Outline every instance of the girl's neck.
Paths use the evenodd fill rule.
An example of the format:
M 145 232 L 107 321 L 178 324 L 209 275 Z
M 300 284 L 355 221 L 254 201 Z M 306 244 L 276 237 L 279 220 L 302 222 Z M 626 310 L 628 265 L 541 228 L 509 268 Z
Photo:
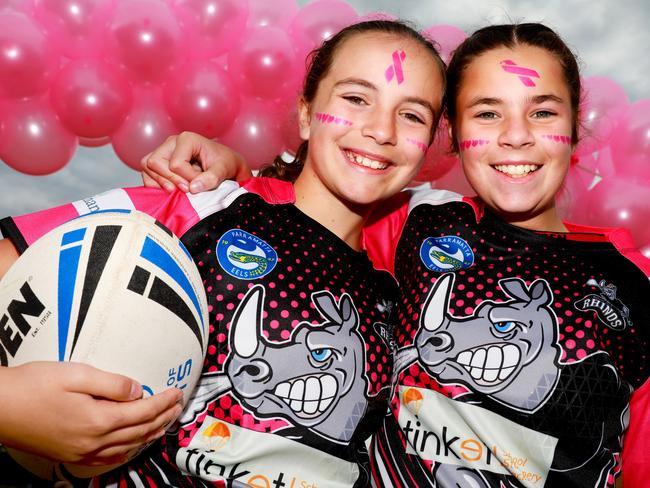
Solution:
M 533 231 L 554 232 L 569 232 L 558 214 L 555 205 L 553 207 L 534 215 L 526 214 L 506 214 L 493 210 L 503 220 L 512 225 Z
M 293 184 L 296 198 L 296 207 L 304 213 L 321 224 L 355 250 L 361 250 L 362 229 L 374 205 L 355 205 L 339 198 L 328 189 L 314 173 L 304 170 Z

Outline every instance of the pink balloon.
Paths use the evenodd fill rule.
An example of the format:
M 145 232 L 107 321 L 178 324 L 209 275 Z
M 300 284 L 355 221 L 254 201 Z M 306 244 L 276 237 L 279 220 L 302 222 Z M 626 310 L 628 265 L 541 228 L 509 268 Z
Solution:
M 168 136 L 178 133 L 179 129 L 175 126 L 171 118 L 163 108 L 162 95 L 158 90 L 137 90 L 134 95 L 134 106 L 119 129 L 111 137 L 113 148 L 120 159 L 131 168 L 140 171 L 140 159 L 161 144 Z
M 74 154 L 77 144 L 77 138 L 63 126 L 49 104 L 47 97 L 36 97 L 7 102 L 1 107 L 2 119 L 0 123 L 0 158 L 8 165 L 18 171 L 31 175 L 44 175 L 53 173 L 64 167 Z
M 219 142 L 230 146 L 242 154 L 253 169 L 272 163 L 273 159 L 282 152 L 283 146 L 281 126 L 279 120 L 279 111 L 281 107 L 271 102 L 253 99 L 248 99 L 243 101 L 240 112 L 229 130 L 218 138 Z
M 629 105 L 619 118 L 618 123 L 612 132 L 611 145 L 612 157 L 619 174 L 632 178 L 645 185 L 650 185 L 650 99 L 644 99 Z
M 358 20 L 359 22 L 370 21 L 393 21 L 399 18 L 389 13 L 378 11 L 375 12 L 371 12 L 362 16 Z
M 184 36 L 188 36 L 191 47 L 186 54 L 193 58 L 204 59 L 214 57 L 227 52 L 242 40 L 242 33 L 245 28 L 249 13 L 248 0 L 176 0 L 173 5 L 174 10 L 181 21 Z M 271 2 L 275 8 L 275 2 Z
M 44 92 L 48 87 L 59 66 L 59 55 L 52 49 L 51 45 L 35 23 L 23 14 L 8 11 L 0 12 L 0 94 L 10 97 L 20 98 Z
M 316 0 L 303 6 L 295 16 L 289 27 L 289 33 L 293 41 L 299 59 L 304 59 L 310 51 L 321 44 L 324 40 L 328 39 L 344 27 L 355 23 L 358 19 L 358 15 L 352 6 L 342 0 Z
M 300 82 L 299 64 L 290 39 L 284 31 L 275 27 L 257 27 L 249 30 L 244 34 L 244 42 L 236 48 L 231 51 L 228 57 L 228 65 L 244 92 L 251 95 L 267 98 L 275 98 L 297 93 Z
M 63 68 L 55 80 L 50 93 L 53 105 L 57 113 L 65 125 L 73 132 L 79 136 L 87 138 L 96 138 L 112 134 L 121 124 L 129 111 L 132 102 L 130 85 L 119 73 L 116 68 L 96 60 L 82 59 L 71 62 Z
M 278 108 L 278 121 L 281 131 L 283 144 L 282 149 L 291 153 L 295 154 L 299 146 L 302 142 L 299 132 L 297 108 L 297 100 L 293 99 L 287 99 L 283 101 L 278 101 L 277 110 Z
M 298 11 L 298 6 L 295 0 L 275 0 L 273 1 L 254 1 L 250 3 L 250 12 L 248 22 L 248 27 L 263 27 L 272 26 L 284 29 L 288 27 Z
M 609 78 L 594 76 L 582 80 L 584 96 L 584 100 L 581 107 L 581 139 L 575 151 L 576 155 L 581 156 L 587 155 L 609 144 L 615 126 L 620 116 L 629 104 L 629 100 L 623 88 Z
M 569 219 L 578 223 L 603 227 L 623 227 L 629 229 L 637 243 L 643 243 L 650 242 L 650 228 L 647 224 L 650 217 L 650 202 L 647 186 L 620 177 L 605 178 L 592 189 L 581 194 L 574 199 L 572 208 L 569 214 Z
M 462 195 L 470 196 L 477 194 L 469 184 L 466 179 L 459 159 L 456 159 L 447 173 L 433 181 L 433 187 L 456 192 Z
M 8 11 L 19 12 L 29 15 L 33 12 L 34 6 L 32 0 L 0 0 L 0 12 L 4 11 Z
M 164 90 L 165 102 L 168 111 L 177 126 L 182 130 L 197 132 L 209 138 L 213 138 L 221 134 L 230 127 L 239 109 L 240 104 L 239 91 L 232 81 L 230 75 L 215 63 L 206 61 L 199 61 L 189 63 L 179 70 L 182 76 L 172 76 Z
M 436 132 L 433 142 L 426 152 L 424 163 L 413 181 L 420 182 L 428 182 L 440 179 L 455 167 L 459 166 L 458 157 L 451 152 L 447 124 L 442 120 L 439 127 Z
M 109 30 L 112 41 L 111 48 L 116 59 L 126 67 L 137 79 L 156 82 L 162 80 L 174 65 L 183 51 L 183 35 L 172 10 L 166 3 L 156 0 L 121 0 L 117 7 L 115 15 L 109 24 Z
M 100 147 L 111 143 L 111 139 L 108 135 L 103 137 L 93 138 L 89 138 L 79 137 L 79 145 L 86 147 Z
M 422 34 L 436 42 L 439 48 L 439 52 L 443 60 L 447 63 L 450 59 L 453 52 L 458 46 L 462 42 L 467 38 L 467 34 L 462 30 L 457 27 L 450 25 L 441 24 L 432 26 L 423 31 Z
M 54 39 L 61 52 L 71 58 L 86 56 L 100 57 L 105 53 L 108 22 L 113 13 L 117 0 L 36 0 L 34 12 L 37 20 L 46 30 L 50 38 Z

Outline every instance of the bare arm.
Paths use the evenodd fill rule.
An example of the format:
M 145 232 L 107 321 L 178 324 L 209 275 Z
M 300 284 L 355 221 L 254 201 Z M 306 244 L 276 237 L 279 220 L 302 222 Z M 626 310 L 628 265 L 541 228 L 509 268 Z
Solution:
M 19 366 L 0 368 L 0 443 L 59 461 L 96 465 L 123 463 L 130 452 L 163 434 L 163 429 L 181 413 L 181 407 L 177 404 L 183 396 L 180 390 L 173 389 L 142 400 L 142 388 L 137 382 L 121 375 L 104 372 L 90 366 L 77 363 L 33 362 Z M 11 241 L 3 238 L 0 242 L 0 278 L 20 256 Z
M 12 242 L 8 239 L 2 239 L 0 242 L 0 279 L 2 278 L 12 264 L 18 259 L 19 255 L 17 251 Z
M 223 181 L 227 179 L 242 181 L 250 177 L 252 173 L 243 157 L 228 147 L 195 133 L 184 132 L 176 136 L 170 136 L 164 143 L 151 153 L 145 156 L 141 162 L 143 170 L 142 175 L 145 186 L 152 187 L 161 187 L 170 192 L 177 187 L 185 192 L 197 193 L 215 188 Z
M 138 383 L 124 376 L 104 372 L 81 363 L 33 362 L 21 366 L 0 368 L 0 413 L 0 442 L 5 445 L 27 451 L 59 461 L 95 465 L 111 464 L 125 462 L 128 454 L 142 445 L 161 436 L 164 428 L 180 414 L 182 408 L 177 403 L 183 395 L 179 390 L 172 389 L 146 399 L 141 399 L 142 389 Z

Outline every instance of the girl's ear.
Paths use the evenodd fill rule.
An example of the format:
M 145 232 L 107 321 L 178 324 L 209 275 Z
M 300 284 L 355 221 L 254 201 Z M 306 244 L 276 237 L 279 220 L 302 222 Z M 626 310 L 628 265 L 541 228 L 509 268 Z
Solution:
M 301 139 L 305 140 L 309 140 L 310 134 L 311 117 L 310 108 L 309 104 L 301 97 L 298 102 L 297 109 L 298 115 L 299 131 Z

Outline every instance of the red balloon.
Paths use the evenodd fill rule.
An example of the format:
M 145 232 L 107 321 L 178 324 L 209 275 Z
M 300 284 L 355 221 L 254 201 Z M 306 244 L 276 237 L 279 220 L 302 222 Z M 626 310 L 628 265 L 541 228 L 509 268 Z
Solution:
M 113 13 L 117 0 L 36 0 L 34 12 L 37 20 L 46 30 L 50 38 L 54 40 L 61 52 L 71 58 L 93 56 L 97 58 L 105 53 L 108 21 Z
M 434 139 L 425 156 L 424 162 L 420 170 L 414 179 L 415 182 L 430 182 L 441 178 L 455 167 L 459 166 L 458 157 L 450 151 L 451 149 L 446 121 L 441 120 L 440 125 L 436 132 Z
M 156 82 L 162 80 L 174 65 L 184 51 L 182 41 L 184 37 L 176 20 L 174 13 L 166 3 L 156 0 L 121 0 L 117 7 L 115 15 L 109 24 L 109 30 L 112 43 L 111 48 L 115 56 L 137 79 Z
M 437 43 L 441 57 L 447 63 L 450 59 L 453 52 L 458 46 L 462 42 L 467 38 L 467 34 L 462 30 L 455 26 L 442 24 L 443 25 L 435 25 L 428 28 L 422 32 L 423 35 L 431 39 Z
M 133 108 L 121 126 L 111 137 L 113 148 L 120 159 L 126 164 L 137 171 L 141 170 L 140 159 L 164 142 L 166 138 L 179 132 L 171 118 L 163 109 L 162 96 L 157 90 L 139 90 L 135 92 Z
M 9 11 L 25 13 L 29 15 L 33 12 L 34 6 L 32 0 L 0 0 L 0 11 Z
M 0 94 L 10 97 L 20 98 L 42 93 L 47 90 L 59 67 L 59 55 L 51 48 L 51 44 L 35 23 L 23 14 L 10 11 L 2 11 L 0 15 Z
M 184 76 L 173 76 L 164 89 L 165 101 L 167 109 L 175 123 L 180 129 L 199 133 L 209 138 L 213 138 L 221 134 L 230 127 L 239 110 L 240 102 L 239 92 L 231 80 L 230 75 L 215 63 L 204 61 L 191 62 L 179 70 Z
M 93 138 L 89 138 L 79 137 L 79 145 L 86 147 L 100 147 L 111 143 L 110 137 L 104 136 L 105 137 Z
M 271 163 L 275 157 L 283 151 L 283 144 L 279 110 L 283 108 L 272 102 L 248 99 L 243 101 L 241 109 L 231 128 L 217 139 L 218 141 L 233 148 L 244 156 L 251 168 L 255 169 Z
M 581 129 L 583 129 L 580 140 L 575 152 L 578 157 L 588 155 L 599 149 L 608 145 L 613 134 L 613 130 L 620 116 L 629 104 L 629 100 L 623 89 L 616 82 L 604 77 L 593 76 L 582 80 L 584 99 L 581 105 Z
M 173 7 L 182 23 L 184 36 L 188 36 L 189 44 L 193 47 L 188 51 L 189 57 L 201 59 L 211 58 L 227 52 L 242 40 L 242 33 L 245 28 L 249 13 L 248 0 L 176 0 Z M 275 5 L 276 1 L 267 3 Z
M 0 158 L 8 165 L 18 171 L 31 175 L 44 175 L 53 173 L 64 167 L 72 157 L 77 146 L 77 137 L 65 128 L 49 105 L 47 97 L 37 97 L 3 103 L 1 108 L 2 118 L 0 122 Z
M 619 177 L 604 178 L 592 189 L 578 194 L 573 200 L 572 207 L 568 215 L 569 220 L 588 225 L 604 227 L 623 227 L 629 229 L 632 233 L 636 243 L 650 242 L 650 227 L 646 224 L 650 218 L 650 202 L 647 186 Z
M 272 1 L 253 1 L 250 5 L 250 12 L 248 22 L 248 27 L 263 27 L 272 26 L 284 29 L 288 27 L 298 11 L 298 6 L 295 0 L 274 0 Z
M 462 169 L 462 165 L 459 159 L 456 159 L 451 168 L 447 173 L 432 182 L 433 187 L 435 188 L 452 191 L 466 196 L 475 195 L 476 193 L 473 188 L 469 185 Z
M 63 122 L 69 129 L 80 137 L 91 138 L 97 138 L 110 135 L 121 125 L 129 110 L 132 102 L 130 85 L 118 72 L 115 67 L 93 60 L 84 59 L 71 62 L 63 68 L 55 80 L 50 93 L 53 106 Z
M 321 45 L 324 40 L 328 39 L 344 27 L 355 23 L 358 19 L 358 15 L 352 6 L 342 0 L 316 0 L 303 6 L 295 16 L 289 27 L 289 32 L 299 59 L 304 59 L 311 50 Z
M 611 147 L 613 161 L 618 173 L 628 178 L 633 178 L 641 184 L 650 185 L 650 98 L 630 104 L 619 118 L 619 122 L 612 132 Z
M 248 30 L 244 36 L 245 41 L 229 53 L 228 60 L 229 69 L 239 81 L 243 91 L 247 94 L 267 98 L 275 98 L 297 93 L 301 77 L 300 66 L 288 35 L 281 29 L 274 27 L 256 27 Z

